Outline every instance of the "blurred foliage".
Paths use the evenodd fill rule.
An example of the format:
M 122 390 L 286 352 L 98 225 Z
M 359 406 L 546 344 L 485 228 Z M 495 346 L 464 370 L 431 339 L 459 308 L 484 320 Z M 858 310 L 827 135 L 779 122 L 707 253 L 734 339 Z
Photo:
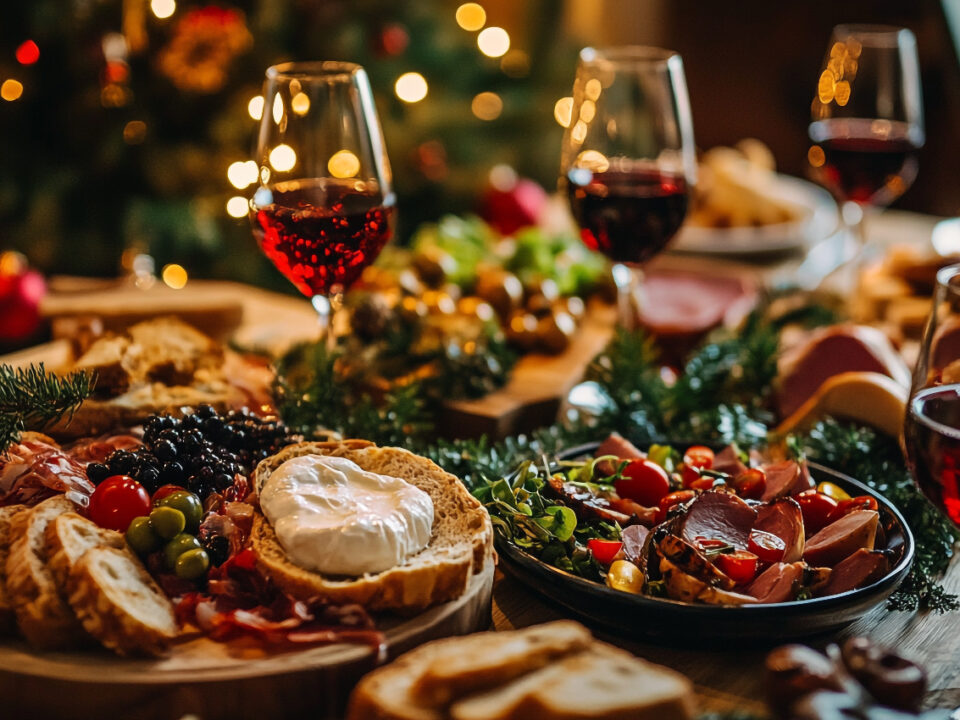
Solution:
M 258 253 L 245 219 L 233 219 L 224 211 L 227 198 L 252 190 L 237 191 L 226 181 L 227 166 L 250 157 L 257 123 L 247 113 L 248 100 L 259 93 L 265 67 L 291 59 L 340 59 L 362 63 L 370 73 L 393 167 L 400 209 L 400 237 L 405 239 L 420 222 L 472 208 L 491 166 L 503 162 L 549 186 L 555 182 L 560 130 L 551 116 L 554 100 L 569 92 L 576 48 L 556 39 L 563 4 L 537 0 L 510 14 L 520 26 L 509 28 L 515 49 L 528 54 L 530 71 L 519 78 L 503 72 L 500 60 L 484 57 L 476 46 L 476 33 L 459 29 L 454 18 L 455 3 L 439 0 L 394 3 L 389 0 L 238 0 L 218 6 L 179 0 L 171 18 L 156 18 L 147 0 L 35 0 L 4 5 L 0 22 L 0 79 L 14 77 L 25 87 L 19 100 L 0 103 L 0 151 L 7 170 L 0 175 L 0 244 L 22 250 L 44 272 L 115 275 L 123 248 L 135 247 L 150 251 L 160 264 L 178 261 L 195 275 L 230 277 L 289 290 L 289 286 Z M 395 78 L 407 71 L 421 72 L 430 84 L 427 99 L 412 105 L 403 104 L 393 93 Z M 503 112 L 495 121 L 481 121 L 470 112 L 474 94 L 493 90 L 503 98 Z M 29 38 L 40 46 L 39 62 L 24 67 L 14 58 L 17 47 Z

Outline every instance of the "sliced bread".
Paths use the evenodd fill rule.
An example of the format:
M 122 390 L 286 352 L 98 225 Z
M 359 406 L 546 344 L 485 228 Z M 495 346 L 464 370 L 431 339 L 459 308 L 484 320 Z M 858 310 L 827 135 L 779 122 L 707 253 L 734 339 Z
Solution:
M 45 535 L 45 543 L 47 563 L 59 591 L 64 595 L 68 577 L 72 568 L 87 551 L 95 547 L 107 547 L 122 548 L 126 546 L 124 537 L 121 533 L 100 527 L 91 521 L 72 511 L 57 516 L 47 527 Z
M 429 494 L 434 504 L 434 521 L 429 545 L 401 565 L 382 572 L 355 578 L 328 577 L 293 564 L 280 544 L 271 525 L 260 512 L 255 514 L 251 536 L 252 547 L 257 555 L 259 568 L 288 593 L 302 599 L 321 597 L 336 603 L 360 603 L 370 610 L 392 610 L 402 613 L 416 613 L 429 606 L 454 599 L 464 593 L 473 573 L 481 570 L 492 553 L 492 526 L 487 512 L 458 479 L 427 459 L 400 448 L 381 448 L 363 440 L 347 440 L 342 442 L 317 442 L 292 445 L 260 463 L 254 474 L 254 488 L 259 492 L 275 469 L 287 460 L 299 456 L 315 454 L 345 457 L 365 470 L 404 479 Z
M 691 720 L 695 710 L 692 684 L 685 676 L 666 668 L 651 664 L 613 646 L 597 642 L 588 649 L 528 674 L 502 687 L 463 699 L 453 704 L 448 712 L 451 720 L 633 720 Z
M 12 519 L 18 514 L 28 509 L 25 505 L 13 505 L 0 508 L 0 634 L 6 635 L 16 631 L 16 618 L 6 590 L 6 573 L 5 568 L 12 536 L 10 531 Z
M 48 526 L 58 515 L 76 510 L 76 506 L 63 495 L 57 495 L 42 502 L 27 511 L 14 515 L 10 530 L 12 539 L 6 563 L 6 590 L 15 613 L 19 630 L 32 646 L 47 649 L 73 646 L 82 636 L 82 631 L 73 612 L 60 594 L 46 561 L 45 548 L 45 534 Z
M 401 656 L 391 664 L 365 677 L 352 694 L 348 720 L 417 720 L 444 717 L 443 709 L 456 698 L 506 683 L 519 676 L 536 669 L 563 655 L 583 650 L 592 643 L 592 636 L 586 628 L 572 621 L 558 621 L 512 632 L 486 632 L 434 641 Z
M 67 595 L 70 604 L 86 631 L 107 647 L 122 655 L 159 655 L 165 651 L 177 634 L 178 628 L 171 602 L 132 552 L 125 548 L 95 547 L 86 551 L 69 572 L 66 583 Z

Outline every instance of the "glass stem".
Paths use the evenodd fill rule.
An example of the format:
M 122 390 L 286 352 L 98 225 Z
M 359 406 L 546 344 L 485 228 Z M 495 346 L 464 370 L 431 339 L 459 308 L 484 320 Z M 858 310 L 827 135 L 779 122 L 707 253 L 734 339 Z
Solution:
M 318 342 L 325 344 L 327 350 L 331 352 L 337 348 L 337 331 L 339 314 L 343 306 L 343 294 L 342 290 L 337 290 L 328 295 L 317 295 L 312 298 L 311 302 L 318 315 L 319 334 Z
M 866 233 L 864 208 L 855 202 L 847 201 L 841 206 L 841 215 L 843 223 L 853 241 L 853 255 L 845 265 L 843 283 L 845 292 L 854 292 L 859 284 L 860 273 L 865 263 L 867 240 Z
M 612 275 L 617 289 L 619 326 L 629 331 L 635 331 L 639 325 L 639 311 L 643 304 L 642 291 L 643 272 L 639 267 L 616 263 L 612 269 Z

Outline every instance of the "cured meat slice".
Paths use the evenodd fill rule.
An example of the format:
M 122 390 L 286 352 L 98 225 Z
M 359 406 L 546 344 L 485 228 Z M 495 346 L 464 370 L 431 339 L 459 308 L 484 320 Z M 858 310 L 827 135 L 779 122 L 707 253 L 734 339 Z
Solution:
M 712 490 L 703 493 L 691 502 L 686 514 L 682 519 L 680 525 L 680 536 L 688 543 L 696 547 L 698 539 L 712 539 L 724 541 L 737 549 L 747 549 L 750 532 L 756 520 L 757 511 L 740 498 L 732 493 Z
M 889 560 L 886 553 L 881 551 L 869 550 L 861 548 L 837 564 L 833 569 L 829 579 L 819 593 L 821 595 L 834 595 L 868 585 L 883 577 L 889 570 Z
M 572 508 L 579 518 L 596 518 L 618 523 L 622 526 L 630 524 L 632 516 L 618 511 L 612 508 L 609 500 L 588 490 L 569 483 L 565 483 L 561 477 L 552 477 L 548 482 L 552 491 L 568 505 Z
M 713 564 L 698 550 L 692 545 L 673 535 L 667 535 L 659 541 L 658 547 L 662 555 L 685 572 L 705 582 L 709 585 L 729 590 L 735 586 L 734 581 Z
M 788 563 L 800 560 L 803 555 L 805 533 L 802 513 L 799 505 L 793 498 L 782 498 L 757 507 L 757 519 L 754 525 L 754 529 L 770 533 L 784 541 L 786 548 L 782 561 Z
M 792 460 L 785 460 L 764 466 L 763 469 L 766 475 L 766 488 L 761 499 L 766 502 L 779 498 L 794 495 L 812 486 L 812 481 L 805 465 Z
M 596 457 L 607 455 L 611 455 L 621 459 L 636 459 L 645 458 L 646 454 L 641 451 L 628 440 L 624 438 L 617 433 L 612 433 L 607 439 L 602 442 L 595 452 Z
M 802 585 L 803 575 L 805 566 L 802 562 L 786 563 L 779 562 L 773 564 L 762 573 L 747 587 L 745 592 L 756 599 L 760 603 L 767 604 L 785 602 L 795 600 Z
M 879 517 L 875 510 L 859 510 L 844 516 L 822 529 L 806 542 L 803 558 L 812 565 L 833 567 L 860 549 L 872 550 L 874 547 Z
M 756 599 L 752 597 L 713 586 L 685 572 L 666 557 L 661 557 L 659 567 L 660 571 L 668 596 L 674 599 L 689 602 L 700 601 L 710 604 L 733 605 L 756 603 Z
M 623 551 L 626 559 L 635 564 L 644 572 L 646 565 L 646 555 L 645 548 L 650 532 L 648 528 L 642 525 L 636 524 L 627 527 L 623 529 L 621 537 L 623 544 Z
M 712 469 L 716 471 L 725 473 L 735 477 L 746 471 L 749 467 L 741 461 L 736 446 L 729 445 L 715 455 Z

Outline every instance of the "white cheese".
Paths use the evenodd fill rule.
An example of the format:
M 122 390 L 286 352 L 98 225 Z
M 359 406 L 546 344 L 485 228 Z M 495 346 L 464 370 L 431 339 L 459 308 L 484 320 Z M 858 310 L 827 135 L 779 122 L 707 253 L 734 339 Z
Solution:
M 345 458 L 316 455 L 303 455 L 286 461 L 273 471 L 260 492 L 260 506 L 291 561 L 301 567 L 325 574 L 356 576 L 383 571 L 399 565 L 428 545 L 434 516 L 433 502 L 428 494 L 402 479 L 366 471 Z

